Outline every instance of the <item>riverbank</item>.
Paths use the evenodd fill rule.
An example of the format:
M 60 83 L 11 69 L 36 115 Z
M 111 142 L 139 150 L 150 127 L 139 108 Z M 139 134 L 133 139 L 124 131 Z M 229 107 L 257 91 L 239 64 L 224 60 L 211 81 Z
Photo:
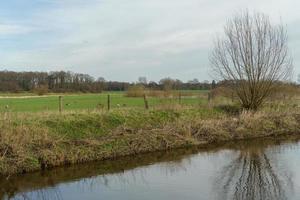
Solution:
M 300 113 L 296 108 L 288 111 L 266 111 L 254 113 L 228 114 L 219 109 L 205 108 L 179 107 L 177 108 L 164 108 L 152 110 L 132 109 L 120 109 L 107 112 L 69 112 L 62 114 L 48 112 L 31 114 L 6 113 L 1 116 L 0 129 L 0 174 L 5 175 L 23 173 L 51 168 L 57 166 L 67 165 L 92 161 L 110 159 L 125 156 L 189 146 L 203 145 L 220 142 L 261 137 L 273 137 L 285 135 L 300 134 Z
M 158 166 L 162 167 L 166 170 L 170 169 L 170 173 L 174 175 L 174 166 L 176 166 L 176 171 L 181 169 L 185 171 L 191 166 L 191 160 L 210 154 L 210 162 L 213 154 L 220 158 L 220 153 L 224 151 L 231 152 L 234 156 L 236 152 L 240 152 L 245 156 L 240 161 L 245 160 L 250 161 L 252 157 L 247 157 L 249 154 L 260 157 L 266 150 L 270 153 L 276 149 L 281 149 L 287 147 L 291 147 L 295 150 L 300 138 L 300 136 L 295 136 L 270 138 L 236 141 L 207 145 L 203 147 L 194 146 L 189 148 L 185 148 L 141 154 L 134 156 L 126 156 L 113 160 L 107 160 L 73 165 L 66 167 L 58 167 L 54 169 L 34 172 L 21 175 L 22 176 L 15 175 L 8 177 L 0 178 L 0 199 L 11 198 L 21 194 L 29 199 L 33 199 L 32 193 L 36 192 L 40 194 L 39 199 L 51 199 L 47 189 L 54 187 L 59 188 L 65 184 L 71 185 L 79 181 L 85 182 L 80 185 L 89 185 L 85 187 L 94 186 L 95 190 L 99 191 L 99 183 L 101 186 L 101 177 L 108 178 L 106 177 L 123 176 L 128 180 L 131 176 L 126 176 L 127 173 L 136 174 L 137 169 L 143 169 L 142 172 L 149 167 Z M 227 154 L 226 155 L 226 160 L 234 159 Z M 196 162 L 197 167 L 204 167 L 198 165 Z M 221 167 L 223 163 L 216 167 Z M 30 190 L 30 195 L 26 194 Z M 86 191 L 90 193 L 91 189 Z M 112 188 L 112 185 L 108 185 Z

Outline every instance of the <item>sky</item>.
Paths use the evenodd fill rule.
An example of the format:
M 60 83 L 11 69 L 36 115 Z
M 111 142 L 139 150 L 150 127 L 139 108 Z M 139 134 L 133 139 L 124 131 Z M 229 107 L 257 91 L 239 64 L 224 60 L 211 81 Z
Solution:
M 209 57 L 214 39 L 217 35 L 222 33 L 226 21 L 236 13 L 243 10 L 263 12 L 269 16 L 274 24 L 281 22 L 285 25 L 288 32 L 290 52 L 294 60 L 294 79 L 300 71 L 300 0 L 292 0 L 176 0 L 29 0 L 10 0 L 0 2 L 0 70 L 29 71 L 44 71 L 63 70 L 89 74 L 95 77 L 103 77 L 107 80 L 130 81 L 137 81 L 138 77 L 145 76 L 149 80 L 157 81 L 165 77 L 177 78 L 186 81 L 196 78 L 200 80 L 211 80 L 209 65 Z

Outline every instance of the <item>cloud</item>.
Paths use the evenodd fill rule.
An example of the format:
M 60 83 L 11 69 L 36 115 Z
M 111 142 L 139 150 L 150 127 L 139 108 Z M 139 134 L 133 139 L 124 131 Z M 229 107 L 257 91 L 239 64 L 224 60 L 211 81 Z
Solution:
M 13 36 L 18 35 L 28 34 L 33 31 L 34 31 L 32 27 L 30 27 L 14 24 L 0 24 L 0 36 L 8 36 L 15 35 Z
M 208 57 L 215 34 L 222 31 L 223 26 L 228 18 L 238 11 L 245 9 L 262 11 L 269 15 L 274 22 L 282 21 L 286 23 L 291 36 L 290 40 L 293 55 L 300 53 L 299 41 L 299 37 L 296 33 L 300 30 L 299 26 L 300 15 L 297 9 L 300 5 L 299 1 L 293 0 L 254 0 L 250 2 L 246 0 L 219 1 L 221 0 L 192 0 L 186 1 L 174 0 L 52 0 L 35 0 L 31 10 L 21 16 L 17 13 L 12 16 L 4 17 L 4 21 L 9 23 L 0 24 L 0 35 L 12 37 L 5 41 L 4 48 L 0 50 L 2 57 L 0 65 L 15 70 L 43 70 L 47 71 L 56 69 L 69 70 L 80 72 L 89 73 L 95 76 L 103 76 L 109 79 L 134 81 L 140 75 L 148 76 L 148 79 L 157 80 L 166 76 L 172 76 L 185 80 L 194 78 L 209 79 L 208 72 Z M 300 60 L 295 56 L 295 65 L 300 64 Z M 299 68 L 295 71 L 300 73 Z

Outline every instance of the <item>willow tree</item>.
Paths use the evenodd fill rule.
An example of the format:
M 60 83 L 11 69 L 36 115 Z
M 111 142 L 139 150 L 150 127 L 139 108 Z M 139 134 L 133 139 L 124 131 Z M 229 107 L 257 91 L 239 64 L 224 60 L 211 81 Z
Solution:
M 278 82 L 288 79 L 292 71 L 292 60 L 288 52 L 287 37 L 287 33 L 282 24 L 272 25 L 268 16 L 261 13 L 250 14 L 249 12 L 244 12 L 229 20 L 224 28 L 225 33 L 223 37 L 219 37 L 215 42 L 213 51 L 210 59 L 213 72 L 222 79 L 230 81 L 237 96 L 243 108 L 253 110 L 259 108 L 270 95 Z

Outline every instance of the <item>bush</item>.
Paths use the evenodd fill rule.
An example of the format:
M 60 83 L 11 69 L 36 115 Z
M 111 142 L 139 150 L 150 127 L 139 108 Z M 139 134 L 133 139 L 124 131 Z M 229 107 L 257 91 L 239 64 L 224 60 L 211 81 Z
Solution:
M 241 107 L 237 105 L 230 105 L 226 104 L 228 105 L 221 105 L 215 106 L 215 109 L 220 110 L 224 112 L 232 115 L 236 115 L 240 113 L 241 109 Z
M 132 85 L 134 86 L 130 86 L 127 91 L 126 94 L 127 97 L 142 97 L 145 93 L 145 89 L 143 85 Z
M 39 86 L 33 90 L 34 93 L 40 96 L 44 95 L 48 93 L 48 86 L 46 85 L 42 85 L 40 86 Z

